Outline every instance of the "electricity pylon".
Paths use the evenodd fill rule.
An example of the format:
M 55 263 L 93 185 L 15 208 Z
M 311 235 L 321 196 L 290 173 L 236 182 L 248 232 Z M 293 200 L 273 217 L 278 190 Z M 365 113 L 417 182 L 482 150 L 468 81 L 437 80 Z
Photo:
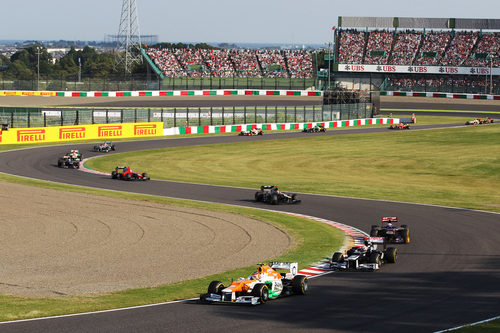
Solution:
M 118 35 L 117 36 L 117 47 L 115 55 L 115 69 L 121 64 L 123 64 L 126 73 L 130 73 L 134 63 L 142 64 L 142 56 L 140 52 L 141 45 L 139 25 L 137 8 L 135 0 L 123 0 L 121 16 Z

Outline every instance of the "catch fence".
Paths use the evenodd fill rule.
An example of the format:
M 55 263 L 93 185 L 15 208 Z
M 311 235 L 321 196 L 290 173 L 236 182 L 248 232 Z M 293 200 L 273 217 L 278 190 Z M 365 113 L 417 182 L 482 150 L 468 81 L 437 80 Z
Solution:
M 0 107 L 0 124 L 6 125 L 5 128 L 21 128 L 59 126 L 70 126 L 88 124 L 163 122 L 165 128 L 189 126 L 228 125 L 256 123 L 287 123 L 316 122 L 370 118 L 373 114 L 373 104 L 366 102 L 361 103 L 324 105 L 298 106 L 242 106 L 220 107 L 179 107 L 157 108 L 96 108 L 62 107 L 26 108 L 18 107 Z

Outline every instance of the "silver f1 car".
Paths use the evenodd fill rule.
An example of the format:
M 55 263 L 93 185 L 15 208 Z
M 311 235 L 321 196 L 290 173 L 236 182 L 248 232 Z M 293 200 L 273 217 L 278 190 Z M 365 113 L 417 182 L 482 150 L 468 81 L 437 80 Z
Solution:
M 298 263 L 278 262 L 272 262 L 267 265 L 260 264 L 256 272 L 247 277 L 242 277 L 232 282 L 229 286 L 225 287 L 220 281 L 212 281 L 208 288 L 208 292 L 200 295 L 200 301 L 206 303 L 223 303 L 246 304 L 252 305 L 263 304 L 270 300 L 294 294 L 299 295 L 305 295 L 308 289 L 307 276 L 297 274 Z M 275 270 L 282 269 L 289 270 L 289 273 L 280 273 Z
M 364 246 L 358 247 L 353 247 L 344 253 L 338 252 L 334 253 L 331 259 L 330 267 L 339 270 L 355 270 L 374 271 L 379 269 L 383 263 L 395 263 L 397 259 L 397 249 L 393 247 L 385 248 L 385 242 L 383 237 L 371 237 L 365 239 Z M 377 250 L 375 243 L 376 244 L 384 244 L 384 250 Z
M 115 146 L 111 141 L 107 141 L 99 145 L 94 146 L 93 149 L 95 151 L 108 153 L 110 151 L 115 151 Z

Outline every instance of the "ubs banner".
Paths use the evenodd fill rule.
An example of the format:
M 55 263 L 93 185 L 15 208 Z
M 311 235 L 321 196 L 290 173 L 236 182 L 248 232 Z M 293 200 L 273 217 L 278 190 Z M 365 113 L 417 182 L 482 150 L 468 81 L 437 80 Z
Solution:
M 77 140 L 111 140 L 119 138 L 134 138 L 158 136 L 163 136 L 163 122 L 150 122 L 148 123 L 124 123 L 69 126 L 29 128 L 12 128 L 8 130 L 0 131 L 0 144 L 21 144 L 34 143 L 57 142 L 69 142 Z
M 355 64 L 338 64 L 338 72 L 357 72 L 390 73 L 402 73 L 425 74 L 445 74 L 468 75 L 490 75 L 490 68 L 486 67 L 465 67 L 443 66 L 414 66 L 386 65 L 377 65 Z M 500 74 L 500 68 L 493 68 L 491 74 L 496 76 Z

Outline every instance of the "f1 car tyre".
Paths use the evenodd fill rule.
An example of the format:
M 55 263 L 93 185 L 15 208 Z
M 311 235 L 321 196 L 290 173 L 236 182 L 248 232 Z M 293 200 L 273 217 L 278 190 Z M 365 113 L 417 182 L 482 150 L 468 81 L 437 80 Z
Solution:
M 332 260 L 331 258 L 332 263 L 338 263 L 343 262 L 343 254 L 340 252 L 335 252 L 332 256 Z
M 143 173 L 142 176 L 143 176 L 142 179 L 145 180 L 149 180 L 149 175 L 148 177 L 147 173 Z
M 301 295 L 305 295 L 307 292 L 308 288 L 308 284 L 307 277 L 304 275 L 297 275 L 293 278 L 292 283 L 292 290 L 294 294 Z
M 402 232 L 403 242 L 407 244 L 410 243 L 410 237 L 409 232 L 410 232 L 409 228 L 405 226 L 405 228 Z
M 117 179 L 118 178 L 117 173 L 116 171 L 112 171 L 111 176 L 112 179 Z
M 369 263 L 373 263 L 380 264 L 380 253 L 372 253 L 369 258 Z
M 58 167 L 61 168 L 63 167 L 63 162 L 59 161 L 58 162 Z
M 255 201 L 259 202 L 262 201 L 262 196 L 260 192 L 256 192 L 255 195 Z
M 125 176 L 125 180 L 130 181 L 132 179 L 132 175 L 129 173 L 128 172 Z
M 395 263 L 397 259 L 397 249 L 393 247 L 390 247 L 386 249 L 385 254 L 386 261 L 389 263 Z
M 277 205 L 278 203 L 278 196 L 275 194 L 274 193 L 271 197 L 270 202 L 273 205 Z
M 209 285 L 207 292 L 210 294 L 221 294 L 224 287 L 223 283 L 219 281 L 212 281 Z
M 269 297 L 269 291 L 267 285 L 260 283 L 257 284 L 256 283 L 252 291 L 252 296 L 258 297 L 259 298 L 259 302 L 263 304 L 266 303 Z

